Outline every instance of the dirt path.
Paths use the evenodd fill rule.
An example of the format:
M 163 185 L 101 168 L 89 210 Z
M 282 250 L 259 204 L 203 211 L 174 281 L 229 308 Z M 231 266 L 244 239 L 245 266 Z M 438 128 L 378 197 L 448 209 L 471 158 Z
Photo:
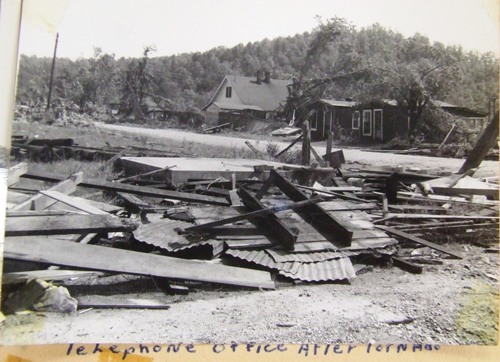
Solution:
M 464 159 L 457 159 L 394 154 L 388 153 L 363 151 L 355 148 L 342 148 L 347 162 L 357 162 L 363 164 L 386 166 L 395 166 L 416 167 L 424 169 L 450 171 L 457 171 L 463 163 Z M 186 140 L 197 143 L 232 148 L 247 148 L 245 143 L 248 139 L 231 136 L 208 134 L 203 134 L 171 129 L 157 129 L 141 128 L 128 126 L 104 124 L 100 123 L 98 126 L 112 131 L 132 133 L 138 135 L 175 140 L 180 141 Z M 498 162 L 494 161 L 484 161 L 476 174 L 478 176 L 491 176 L 499 174 Z M 249 141 L 258 149 L 265 151 L 268 141 Z M 313 145 L 319 154 L 325 154 L 326 145 Z M 289 142 L 285 142 L 277 140 L 273 142 L 281 149 L 289 145 Z

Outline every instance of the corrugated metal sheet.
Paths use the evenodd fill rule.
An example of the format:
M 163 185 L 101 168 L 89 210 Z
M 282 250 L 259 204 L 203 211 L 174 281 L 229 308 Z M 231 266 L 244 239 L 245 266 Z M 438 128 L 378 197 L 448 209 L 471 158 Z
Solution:
M 196 241 L 188 240 L 184 235 L 180 235 L 173 229 L 178 228 L 183 229 L 192 225 L 192 223 L 164 218 L 158 214 L 149 214 L 148 217 L 150 223 L 141 224 L 133 233 L 135 239 L 142 242 L 155 246 L 170 252 L 173 252 L 204 245 L 211 245 L 216 250 L 222 248 L 223 241 L 213 240 Z
M 341 258 L 341 257 L 346 256 L 336 252 L 332 252 L 328 251 L 324 252 L 300 253 L 298 254 L 292 253 L 288 253 L 283 251 L 275 250 L 271 250 L 267 249 L 266 252 L 272 257 L 275 262 L 281 262 L 279 263 L 288 262 L 293 262 L 312 263 Z
M 340 259 L 332 260 L 316 263 L 301 263 L 299 268 L 294 274 L 284 270 L 280 270 L 279 274 L 295 279 L 312 282 L 342 280 L 354 278 L 356 274 L 352 264 L 349 258 L 342 258 Z
M 277 270 L 280 274 L 288 277 L 294 279 L 313 282 L 314 281 L 329 281 L 349 279 L 355 277 L 355 271 L 349 258 L 345 257 L 337 259 L 311 263 L 299 262 L 285 262 L 283 263 L 275 262 L 271 256 L 265 251 L 229 250 L 225 254 L 272 269 Z

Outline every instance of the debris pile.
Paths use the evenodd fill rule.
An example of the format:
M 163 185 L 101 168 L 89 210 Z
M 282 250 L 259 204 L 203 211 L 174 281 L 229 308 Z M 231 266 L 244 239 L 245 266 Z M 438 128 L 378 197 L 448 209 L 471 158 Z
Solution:
M 347 282 L 371 264 L 393 265 L 413 273 L 421 273 L 426 264 L 439 264 L 443 258 L 461 258 L 462 248 L 456 247 L 456 241 L 478 243 L 486 249 L 495 250 L 498 239 L 498 178 L 479 179 L 471 177 L 472 172 L 444 176 L 391 167 L 357 167 L 345 165 L 343 155 L 335 154 L 334 167 L 305 167 L 258 160 L 122 157 L 117 161 L 125 173 L 123 178 L 113 181 L 87 179 L 80 173 L 67 178 L 59 175 L 29 172 L 25 163 L 10 168 L 6 224 L 4 284 L 8 287 L 3 307 L 14 304 L 28 309 L 36 305 L 59 304 L 64 311 L 75 311 L 68 293 L 64 303 L 54 296 L 48 301 L 47 286 L 33 280 L 63 280 L 91 275 L 97 279 L 112 274 L 146 276 L 169 292 L 185 294 L 191 287 L 218 285 L 248 288 L 274 289 L 282 283 L 325 282 Z M 169 308 L 153 301 L 130 301 L 82 296 L 79 307 Z M 36 180 L 53 183 L 51 187 L 27 195 L 18 184 L 25 180 Z M 71 196 L 76 190 L 94 196 L 97 190 L 112 195 L 113 201 L 106 203 L 86 197 Z M 41 293 L 30 293 L 30 303 L 17 302 L 29 285 Z M 62 298 L 65 294 L 60 290 L 57 295 Z
M 24 135 L 13 135 L 11 139 L 11 156 L 18 161 L 47 162 L 52 162 L 69 159 L 84 161 L 113 161 L 123 156 L 138 156 L 161 157 L 178 157 L 182 153 L 178 152 L 160 150 L 149 147 L 129 146 L 131 147 L 114 147 L 109 145 L 106 147 L 90 147 L 76 144 L 72 138 L 30 138 Z M 187 156 L 183 153 L 184 157 Z

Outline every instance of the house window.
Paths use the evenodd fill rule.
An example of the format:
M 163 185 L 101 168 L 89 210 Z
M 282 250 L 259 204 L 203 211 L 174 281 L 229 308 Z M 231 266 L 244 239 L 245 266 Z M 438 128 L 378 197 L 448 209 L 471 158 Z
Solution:
M 360 112 L 358 111 L 354 111 L 352 117 L 352 129 L 355 130 L 359 130 L 360 126 Z
M 372 111 L 370 110 L 363 110 L 363 121 L 362 128 L 363 128 L 362 132 L 363 136 L 371 136 L 372 134 Z
M 315 110 L 314 115 L 312 118 L 310 126 L 311 131 L 315 131 L 317 130 L 318 118 L 318 112 L 319 111 Z
M 232 87 L 228 86 L 227 88 L 226 86 L 226 98 L 231 98 L 232 96 Z

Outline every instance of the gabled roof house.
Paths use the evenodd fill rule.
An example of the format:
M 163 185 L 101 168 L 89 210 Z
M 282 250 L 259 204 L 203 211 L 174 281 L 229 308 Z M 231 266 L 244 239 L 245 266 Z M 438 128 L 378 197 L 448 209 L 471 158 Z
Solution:
M 269 72 L 265 72 L 263 78 L 261 72 L 258 72 L 256 77 L 250 77 L 231 75 L 225 76 L 207 105 L 202 108 L 205 113 L 205 120 L 207 124 L 214 125 L 228 123 L 234 124 L 244 122 L 245 120 L 258 119 L 267 119 L 281 110 L 285 103 L 288 96 L 287 86 L 292 82 L 284 80 L 271 79 Z

